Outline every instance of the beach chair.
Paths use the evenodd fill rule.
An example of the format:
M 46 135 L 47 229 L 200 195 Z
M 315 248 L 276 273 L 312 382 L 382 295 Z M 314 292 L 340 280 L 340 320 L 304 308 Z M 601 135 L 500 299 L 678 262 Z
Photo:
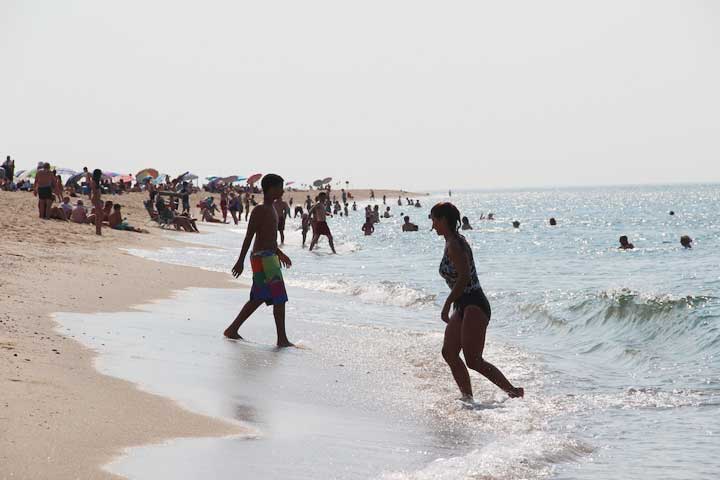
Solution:
M 145 200 L 143 203 L 149 215 L 150 219 L 146 224 L 152 222 L 156 222 L 162 229 L 169 225 L 172 225 L 172 217 L 168 220 L 167 216 L 162 216 L 157 212 L 153 208 L 151 200 Z

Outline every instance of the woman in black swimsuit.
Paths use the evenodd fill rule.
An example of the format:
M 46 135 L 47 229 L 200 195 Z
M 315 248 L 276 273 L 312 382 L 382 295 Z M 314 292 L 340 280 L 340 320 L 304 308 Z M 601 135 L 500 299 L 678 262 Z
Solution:
M 472 390 L 470 378 L 466 366 L 480 373 L 513 398 L 525 396 L 523 388 L 513 386 L 498 368 L 483 359 L 486 331 L 491 315 L 490 305 L 480 285 L 471 248 L 465 238 L 458 232 L 461 222 L 461 217 L 457 208 L 451 203 L 441 203 L 434 206 L 431 211 L 431 218 L 437 234 L 445 237 L 446 243 L 445 251 L 440 267 L 440 274 L 445 280 L 451 291 L 444 305 L 441 316 L 447 324 L 442 351 L 442 355 L 450 367 L 455 380 L 463 396 L 463 400 L 472 400 Z M 461 349 L 465 358 L 465 364 L 460 357 Z M 450 316 L 451 305 L 455 309 Z

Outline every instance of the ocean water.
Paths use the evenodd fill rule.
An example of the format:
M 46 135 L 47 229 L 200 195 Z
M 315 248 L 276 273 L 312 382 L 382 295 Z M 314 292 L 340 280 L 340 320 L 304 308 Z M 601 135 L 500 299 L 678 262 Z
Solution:
M 478 407 L 470 410 L 457 403 L 458 391 L 440 353 L 444 324 L 438 316 L 448 290 L 437 271 L 444 243 L 430 228 L 429 207 L 446 196 L 422 197 L 423 209 L 390 203 L 394 217 L 382 220 L 372 237 L 362 236 L 362 211 L 330 220 L 339 255 L 331 255 L 324 239 L 316 253 L 302 249 L 296 221 L 288 222 L 286 251 L 295 265 L 285 273 L 289 293 L 288 332 L 303 348 L 274 351 L 272 317 L 266 308 L 240 330 L 250 342 L 234 343 L 218 337 L 246 299 L 231 291 L 194 290 L 174 299 L 143 307 L 141 312 L 89 316 L 58 314 L 63 330 L 100 351 L 99 369 L 135 382 L 145 389 L 171 397 L 192 410 L 241 422 L 254 434 L 232 439 L 188 439 L 164 445 L 134 449 L 108 467 L 131 478 L 157 478 L 158 473 L 172 471 L 171 478 L 235 478 L 239 468 L 251 478 L 513 479 L 528 478 L 598 479 L 613 478 L 716 478 L 720 465 L 720 192 L 718 184 L 454 193 L 452 199 L 475 228 L 464 233 L 473 247 L 481 282 L 493 309 L 485 357 L 502 369 L 514 384 L 525 387 L 526 399 L 511 400 L 481 376 L 471 373 Z M 131 253 L 157 260 L 228 272 L 240 251 L 244 226 L 202 225 L 207 234 L 182 237 L 187 246 Z M 410 215 L 420 232 L 401 233 L 401 212 Z M 618 236 L 625 234 L 636 247 L 633 251 L 618 251 Z M 696 240 L 692 250 L 683 249 L 678 241 L 684 233 Z M 495 221 L 479 220 L 481 213 L 495 212 Z M 559 224 L 548 226 L 551 215 Z

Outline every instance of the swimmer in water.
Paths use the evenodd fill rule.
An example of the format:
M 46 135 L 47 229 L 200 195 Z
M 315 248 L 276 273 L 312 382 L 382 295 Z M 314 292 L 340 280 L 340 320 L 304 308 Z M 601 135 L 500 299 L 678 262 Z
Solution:
M 473 229 L 471 225 L 467 216 L 463 216 L 462 219 L 462 225 L 461 229 L 464 230 L 471 230 Z
M 361 229 L 364 232 L 365 236 L 371 236 L 374 232 L 375 230 L 374 223 L 370 217 L 366 217 L 366 220 Z
M 459 211 L 453 204 L 448 202 L 435 205 L 431 211 L 433 227 L 438 235 L 445 237 L 445 250 L 440 266 L 440 274 L 445 280 L 451 291 L 443 307 L 441 315 L 442 320 L 447 323 L 442 351 L 442 355 L 449 366 L 462 395 L 463 401 L 472 401 L 473 395 L 471 383 L 467 367 L 480 373 L 513 398 L 524 397 L 524 389 L 512 385 L 498 368 L 483 359 L 483 353 L 487 328 L 491 315 L 490 305 L 482 289 L 478 278 L 471 248 L 464 236 L 459 233 L 461 218 Z M 464 364 L 460 356 L 461 350 L 465 359 Z M 454 310 L 451 315 L 451 306 Z
M 410 222 L 410 217 L 408 216 L 404 216 L 404 223 L 402 226 L 402 231 L 405 232 L 415 232 L 419 230 L 418 226 L 415 224 Z
M 634 245 L 628 241 L 628 237 L 624 235 L 619 238 L 620 246 L 617 248 L 624 250 L 629 250 L 634 249 Z
M 680 242 L 683 247 L 687 249 L 691 249 L 692 247 L 693 239 L 687 235 L 683 235 L 680 239 Z

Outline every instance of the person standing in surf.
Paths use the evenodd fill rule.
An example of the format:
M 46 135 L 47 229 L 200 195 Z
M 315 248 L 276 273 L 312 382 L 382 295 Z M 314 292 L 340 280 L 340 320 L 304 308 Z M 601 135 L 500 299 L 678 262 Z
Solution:
M 505 392 L 512 398 L 524 397 L 524 389 L 512 385 L 498 368 L 482 358 L 487 328 L 491 315 L 490 305 L 480 285 L 471 248 L 464 236 L 459 233 L 461 218 L 459 210 L 450 202 L 436 204 L 431 210 L 431 216 L 433 227 L 439 236 L 443 236 L 446 242 L 444 254 L 439 269 L 440 274 L 446 282 L 451 291 L 442 309 L 441 318 L 447 323 L 442 350 L 443 357 L 448 364 L 465 401 L 472 401 L 473 395 L 471 383 L 467 367 L 480 373 Z M 460 357 L 460 351 L 464 352 L 465 364 Z M 451 306 L 455 310 L 450 314 Z
M 243 272 L 245 259 L 251 243 L 255 238 L 250 259 L 253 275 L 253 281 L 249 299 L 235 319 L 224 331 L 224 336 L 231 339 L 243 339 L 237 332 L 242 324 L 263 304 L 272 305 L 276 326 L 278 347 L 289 347 L 294 345 L 288 340 L 285 329 L 285 305 L 288 299 L 280 267 L 290 268 L 292 264 L 291 259 L 279 249 L 277 242 L 279 216 L 274 206 L 274 202 L 282 197 L 284 189 L 284 180 L 277 174 L 268 174 L 263 177 L 261 184 L 264 198 L 263 204 L 253 209 L 250 217 L 240 255 L 232 270 L 233 277 L 238 278 Z
M 310 252 L 316 246 L 320 236 L 322 235 L 326 236 L 333 254 L 337 254 L 334 245 L 334 239 L 327 223 L 327 213 L 326 208 L 327 196 L 326 192 L 319 192 L 317 203 L 310 209 L 309 214 L 310 217 L 313 221 L 313 236 L 310 243 L 309 250 Z

